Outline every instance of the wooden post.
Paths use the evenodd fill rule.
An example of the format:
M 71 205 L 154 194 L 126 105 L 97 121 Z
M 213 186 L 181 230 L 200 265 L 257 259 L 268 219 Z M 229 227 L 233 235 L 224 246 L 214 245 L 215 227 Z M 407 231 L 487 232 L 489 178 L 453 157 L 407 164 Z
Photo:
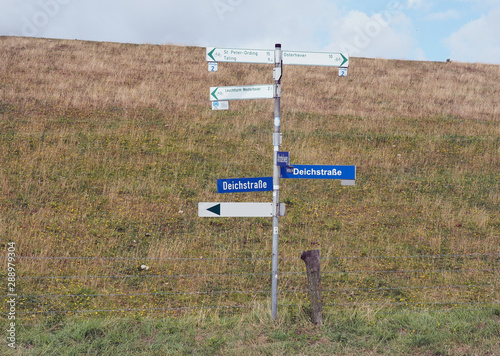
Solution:
M 322 305 L 320 285 L 320 250 L 303 251 L 300 258 L 305 262 L 306 266 L 307 276 L 309 289 L 309 293 L 311 302 L 311 319 L 314 324 L 323 324 L 322 315 Z

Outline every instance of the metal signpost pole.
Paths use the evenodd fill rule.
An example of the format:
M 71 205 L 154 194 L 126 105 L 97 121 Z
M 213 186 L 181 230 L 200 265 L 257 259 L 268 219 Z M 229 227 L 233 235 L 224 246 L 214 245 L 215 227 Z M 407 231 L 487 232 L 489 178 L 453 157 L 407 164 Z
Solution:
M 275 106 L 274 111 L 274 125 L 273 142 L 274 150 L 273 167 L 274 171 L 273 178 L 273 230 L 272 253 L 272 291 L 272 315 L 273 319 L 277 320 L 277 298 L 278 276 L 278 238 L 280 209 L 279 198 L 279 187 L 280 169 L 277 158 L 278 152 L 281 144 L 280 121 L 280 107 L 281 87 L 282 65 L 282 57 L 281 44 L 276 44 L 275 48 L 274 89 Z

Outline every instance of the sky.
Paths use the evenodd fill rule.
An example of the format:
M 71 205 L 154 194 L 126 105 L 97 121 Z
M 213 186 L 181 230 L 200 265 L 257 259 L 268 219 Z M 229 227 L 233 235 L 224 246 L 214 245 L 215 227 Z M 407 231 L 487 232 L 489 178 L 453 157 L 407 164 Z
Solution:
M 450 60 L 463 62 L 500 64 L 500 0 L 251 0 L 0 0 L 0 36 L 20 36 L 134 43 L 187 45 L 191 46 L 254 49 L 274 49 L 275 43 L 281 43 L 283 50 L 346 53 L 352 57 L 440 61 Z

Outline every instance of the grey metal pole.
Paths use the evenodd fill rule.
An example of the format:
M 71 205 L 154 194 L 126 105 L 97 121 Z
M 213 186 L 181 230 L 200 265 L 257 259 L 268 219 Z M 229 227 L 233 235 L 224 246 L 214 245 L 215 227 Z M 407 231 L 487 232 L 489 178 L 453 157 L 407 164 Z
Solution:
M 280 123 L 281 125 L 280 112 L 281 82 L 282 70 L 282 57 L 281 44 L 275 44 L 275 65 L 273 73 L 275 82 L 274 87 L 275 108 L 274 109 L 274 126 L 273 139 L 274 153 L 273 166 L 274 170 L 273 179 L 273 230 L 272 253 L 272 316 L 275 321 L 277 318 L 277 298 L 278 276 L 278 242 L 280 206 L 279 199 L 279 184 L 280 172 L 277 160 L 277 157 L 281 142 Z

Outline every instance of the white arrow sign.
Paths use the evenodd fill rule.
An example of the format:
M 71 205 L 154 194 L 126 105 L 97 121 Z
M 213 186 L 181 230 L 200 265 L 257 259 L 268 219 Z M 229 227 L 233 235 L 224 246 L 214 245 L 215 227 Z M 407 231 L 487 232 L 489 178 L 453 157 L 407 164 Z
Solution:
M 244 202 L 240 203 L 229 203 L 207 202 L 200 202 L 198 205 L 198 216 L 201 217 L 273 217 L 273 203 L 248 203 Z M 285 203 L 280 203 L 280 216 L 284 216 L 285 210 Z
M 283 51 L 283 64 L 296 65 L 328 66 L 343 67 L 348 67 L 349 63 L 349 59 L 347 54 L 337 53 L 313 52 L 305 52 L 287 51 Z
M 274 97 L 274 85 L 250 85 L 248 86 L 242 86 L 220 87 L 210 87 L 210 101 L 232 100 L 253 99 L 270 99 Z
M 242 49 L 218 48 L 210 47 L 206 47 L 206 60 L 210 62 L 232 62 L 249 63 L 274 64 L 274 50 L 264 50 Z
M 198 206 L 198 216 L 201 217 L 272 217 L 272 203 L 218 203 L 200 202 Z

